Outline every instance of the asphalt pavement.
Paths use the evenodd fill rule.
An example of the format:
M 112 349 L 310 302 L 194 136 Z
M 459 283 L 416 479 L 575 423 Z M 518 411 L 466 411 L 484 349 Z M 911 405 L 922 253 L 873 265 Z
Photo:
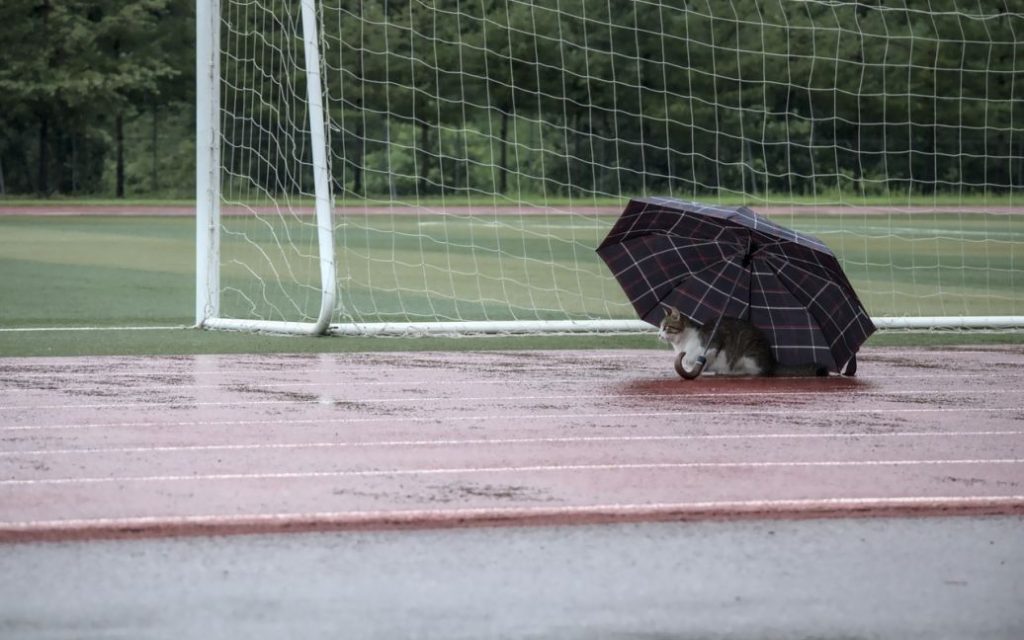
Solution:
M 354 638 L 358 639 L 443 638 L 773 639 L 1024 639 L 1024 517 L 844 519 L 631 524 L 547 527 L 500 527 L 0 544 L 0 639 L 106 638 L 167 639 Z

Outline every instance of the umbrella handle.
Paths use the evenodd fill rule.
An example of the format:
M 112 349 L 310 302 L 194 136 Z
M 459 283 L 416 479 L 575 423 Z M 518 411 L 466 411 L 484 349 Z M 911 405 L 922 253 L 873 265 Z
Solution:
M 697 378 L 702 372 L 706 363 L 706 358 L 703 356 L 698 357 L 695 366 L 691 369 L 686 369 L 683 364 L 683 359 L 686 352 L 679 352 L 676 357 L 674 364 L 676 372 L 684 379 L 691 380 Z

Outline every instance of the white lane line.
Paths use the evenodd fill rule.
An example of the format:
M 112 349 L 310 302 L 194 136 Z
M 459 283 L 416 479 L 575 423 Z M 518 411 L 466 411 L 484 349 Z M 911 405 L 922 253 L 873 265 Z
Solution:
M 338 366 L 330 367 L 316 361 L 314 369 L 303 365 L 326 354 L 316 354 L 317 358 L 248 359 L 249 367 L 222 368 L 209 356 L 196 356 L 142 359 L 153 366 L 136 369 L 117 369 L 117 364 L 126 360 L 122 357 L 73 358 L 59 359 L 23 359 L 14 363 L 8 362 L 0 373 L 5 377 L 19 379 L 44 378 L 97 378 L 101 380 L 123 377 L 143 378 L 172 376 L 234 378 L 249 380 L 255 375 L 266 376 L 343 377 L 369 373 L 379 375 L 377 369 L 383 365 L 397 367 L 402 373 L 419 372 L 425 377 L 403 380 L 396 382 L 430 382 L 436 374 L 444 372 L 444 365 L 468 364 L 482 370 L 499 366 L 503 375 L 515 377 L 521 374 L 571 368 L 577 371 L 580 362 L 618 362 L 630 367 L 612 371 L 594 370 L 593 375 L 615 375 L 662 374 L 669 380 L 676 380 L 670 366 L 672 350 L 652 349 L 638 352 L 591 353 L 583 352 L 552 354 L 548 361 L 535 365 L 536 359 L 525 360 L 519 357 L 524 352 L 484 352 L 484 357 L 433 358 L 429 353 L 378 352 L 357 358 L 338 357 Z M 862 373 L 869 373 L 873 365 L 887 369 L 913 369 L 926 365 L 929 370 L 921 372 L 885 374 L 885 378 L 928 378 L 943 379 L 968 377 L 962 372 L 942 372 L 931 363 L 894 362 L 866 356 L 860 360 Z M 1006 371 L 990 371 L 970 372 L 969 378 L 989 377 L 1006 378 Z M 995 355 L 1024 361 L 1024 354 L 983 351 L 983 355 Z M 361 383 L 353 380 L 352 384 L 392 384 L 387 381 Z M 887 354 L 900 355 L 906 352 L 891 351 Z M 907 353 L 908 358 L 921 354 Z
M 359 477 L 376 477 L 444 475 L 560 472 L 719 469 L 810 468 L 880 467 L 963 465 L 1007 465 L 1024 464 L 1024 458 L 996 459 L 895 460 L 755 462 L 708 462 L 600 464 L 438 468 L 350 470 L 335 471 L 213 474 L 89 477 L 0 480 L 0 486 L 23 486 L 148 482 L 171 482 L 308 479 Z
M 839 433 L 780 433 L 657 435 L 498 438 L 486 439 L 390 440 L 354 442 L 312 442 L 152 446 L 6 451 L 0 451 L 0 457 L 114 454 L 281 450 L 311 449 L 447 447 L 564 444 L 585 444 L 659 442 L 771 440 L 822 440 L 931 438 L 1024 437 L 1024 431 L 962 431 L 958 432 L 897 432 L 885 433 L 863 432 Z
M 572 420 L 709 417 L 754 416 L 768 416 L 803 417 L 853 415 L 888 415 L 950 413 L 963 414 L 1023 412 L 1024 406 L 1008 407 L 963 407 L 941 408 L 928 407 L 880 409 L 876 408 L 803 410 L 799 409 L 769 410 L 751 408 L 740 410 L 670 411 L 648 412 L 561 413 L 553 414 L 479 414 L 464 416 L 439 415 L 429 416 L 396 416 L 306 419 L 188 421 L 146 422 L 142 421 L 95 423 L 70 423 L 50 425 L 21 425 L 0 427 L 0 433 L 5 432 L 110 428 L 147 428 L 237 426 L 276 425 L 294 426 L 301 425 L 320 425 L 426 423 L 448 424 L 454 422 L 536 422 L 540 420 Z
M 615 352 L 604 355 L 582 352 L 553 352 L 547 361 L 537 364 L 538 358 L 522 359 L 522 351 L 462 352 L 469 356 L 435 357 L 428 352 L 396 352 L 380 351 L 349 358 L 339 353 L 336 366 L 325 366 L 317 361 L 314 369 L 305 366 L 308 362 L 329 354 L 313 354 L 312 358 L 292 357 L 257 359 L 243 357 L 238 360 L 252 366 L 243 368 L 236 364 L 229 368 L 220 367 L 212 356 L 204 355 L 164 358 L 158 357 L 137 359 L 153 366 L 136 369 L 111 369 L 126 359 L 118 356 L 98 357 L 23 359 L 4 367 L 3 374 L 25 377 L 77 376 L 107 378 L 181 375 L 196 376 L 250 376 L 254 374 L 324 376 L 377 373 L 376 368 L 382 365 L 395 366 L 404 371 L 418 371 L 429 376 L 445 365 L 470 364 L 482 369 L 496 365 L 502 368 L 502 373 L 511 374 L 533 371 L 549 371 L 553 368 L 577 367 L 580 361 L 623 361 L 633 365 L 626 373 L 671 370 L 670 366 L 656 366 L 651 360 L 651 355 L 660 354 L 670 363 L 673 353 L 669 348 L 640 353 Z
M 10 405 L 0 406 L 0 411 L 33 410 L 160 408 L 188 406 L 189 408 L 210 407 L 304 405 L 319 406 L 445 402 L 530 402 L 568 400 L 664 399 L 686 400 L 696 397 L 713 397 L 733 399 L 790 396 L 829 396 L 827 392 L 792 392 L 770 393 L 766 392 L 717 394 L 693 394 L 623 393 L 523 395 L 465 396 L 409 396 L 386 398 L 338 398 L 328 397 L 295 399 L 261 400 L 199 401 L 188 398 L 165 401 L 42 405 L 38 404 Z M 905 390 L 843 393 L 841 397 L 846 400 L 864 397 L 947 395 L 985 395 L 1022 394 L 1019 389 L 990 389 L 969 390 Z M 254 393 L 259 393 L 259 389 L 250 389 Z
M 756 500 L 732 500 L 664 503 L 602 503 L 585 505 L 376 510 L 309 512 L 280 512 L 276 513 L 145 516 L 114 518 L 81 518 L 0 522 L 0 533 L 30 533 L 40 531 L 123 530 L 138 528 L 248 526 L 263 526 L 301 523 L 315 525 L 349 524 L 354 526 L 378 523 L 409 524 L 451 521 L 562 517 L 567 516 L 663 516 L 736 512 L 756 513 L 778 511 L 816 512 L 848 509 L 861 511 L 876 508 L 967 507 L 1024 508 L 1024 495 L 988 496 L 915 496 Z
M 357 367 L 338 369 L 309 369 L 300 367 L 292 370 L 275 367 L 256 368 L 245 370 L 227 370 L 167 369 L 128 371 L 111 370 L 109 366 L 97 367 L 95 371 L 63 370 L 54 365 L 28 365 L 27 368 L 45 367 L 47 372 L 22 371 L 8 365 L 0 373 L 0 383 L 16 380 L 65 380 L 78 377 L 95 378 L 99 384 L 117 378 L 157 378 L 180 377 L 185 378 L 218 377 L 225 381 L 209 385 L 215 387 L 251 384 L 254 376 L 307 377 L 311 378 L 324 377 L 343 378 L 347 376 L 374 373 L 374 368 L 385 364 L 394 366 L 394 362 L 379 362 Z M 499 380 L 458 379 L 440 380 L 440 384 L 506 384 L 524 381 L 560 380 L 594 383 L 595 377 L 548 378 L 517 375 L 534 371 L 547 373 L 570 365 L 553 361 L 550 365 L 524 367 L 514 366 L 502 373 L 504 377 Z M 433 384 L 438 383 L 436 374 L 444 374 L 435 368 L 446 363 L 438 361 L 433 369 L 424 365 L 422 373 L 427 377 L 364 381 L 344 379 L 320 382 L 314 380 L 294 382 L 257 382 L 263 386 L 300 385 L 323 386 Z M 631 368 L 614 371 L 593 371 L 594 375 L 601 375 L 600 381 L 637 380 L 638 375 L 658 375 L 666 382 L 679 382 L 668 367 L 653 364 L 649 356 L 638 360 Z M 966 379 L 965 373 L 885 373 L 884 379 Z M 969 379 L 987 378 L 1006 379 L 1008 372 L 982 371 L 969 374 Z M 491 361 L 481 361 L 478 366 L 483 369 L 496 363 Z M 860 376 L 851 380 L 870 380 L 872 376 Z M 847 380 L 834 374 L 826 379 Z M 726 378 L 708 375 L 707 379 L 722 379 Z M 88 379 L 78 382 L 86 384 L 94 382 Z M 173 361 L 161 364 L 174 365 Z M 198 388 L 205 385 L 190 385 Z
M 251 378 L 207 384 L 180 384 L 174 383 L 137 385 L 109 379 L 93 382 L 87 381 L 73 388 L 62 383 L 55 384 L 54 376 L 47 376 L 47 380 L 51 386 L 34 388 L 19 387 L 13 388 L 0 388 L 0 394 L 7 393 L 14 394 L 21 393 L 44 392 L 71 393 L 99 389 L 108 389 L 114 385 L 125 392 L 141 392 L 171 390 L 220 390 L 232 392 L 259 391 L 266 389 L 292 388 L 304 388 L 317 389 L 343 387 L 402 386 L 422 388 L 425 383 L 431 387 L 458 386 L 480 386 L 497 385 L 508 386 L 511 382 L 507 379 L 484 380 L 446 379 L 433 378 L 427 381 L 406 380 L 382 381 L 350 381 L 346 380 L 318 382 L 314 381 L 270 382 Z M 541 385 L 555 383 L 578 382 L 564 377 L 549 378 L 522 378 L 522 382 Z M 189 378 L 191 375 L 159 374 L 163 377 L 174 377 Z M 0 385 L 5 381 L 0 373 Z M 594 384 L 593 380 L 579 381 Z

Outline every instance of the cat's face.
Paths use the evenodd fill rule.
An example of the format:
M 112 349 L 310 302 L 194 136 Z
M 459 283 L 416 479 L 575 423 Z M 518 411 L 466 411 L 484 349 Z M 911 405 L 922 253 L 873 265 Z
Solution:
M 667 312 L 660 324 L 659 329 L 659 339 L 666 342 L 675 343 L 682 339 L 682 335 L 684 331 L 692 326 L 692 324 L 687 317 L 683 315 L 676 309 L 672 307 L 667 307 Z

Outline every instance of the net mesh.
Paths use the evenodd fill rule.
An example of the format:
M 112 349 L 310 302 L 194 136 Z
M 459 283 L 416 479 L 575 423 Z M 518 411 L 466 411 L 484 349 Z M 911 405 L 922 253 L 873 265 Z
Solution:
M 816 235 L 835 251 L 872 316 L 1021 315 L 1024 166 L 1024 5 L 946 0 L 891 2 L 882 6 L 829 0 L 783 1 L 610 2 L 606 0 L 439 0 L 435 1 L 327 0 L 317 3 L 338 257 L 338 322 L 631 318 L 631 308 L 594 251 L 630 197 L 661 195 L 720 204 L 745 204 L 783 224 Z M 223 191 L 222 304 L 224 315 L 294 320 L 316 317 L 319 293 L 301 22 L 297 2 L 224 0 L 222 18 Z

